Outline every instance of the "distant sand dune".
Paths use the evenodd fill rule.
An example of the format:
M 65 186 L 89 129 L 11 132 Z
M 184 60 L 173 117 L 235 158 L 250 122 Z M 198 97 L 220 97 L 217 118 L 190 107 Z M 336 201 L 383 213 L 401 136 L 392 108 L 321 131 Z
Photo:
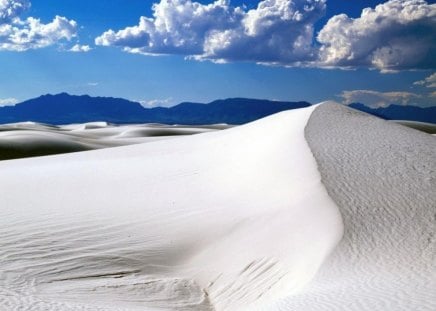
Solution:
M 0 125 L 0 160 L 5 160 L 83 151 L 142 143 L 171 138 L 178 136 L 197 134 L 232 127 L 228 125 L 216 125 L 192 127 L 193 126 L 171 126 L 155 124 L 135 125 L 125 125 L 121 126 L 111 125 L 106 122 L 94 122 L 82 124 L 74 124 L 62 126 L 55 126 L 31 122 L 24 122 L 12 124 Z
M 430 123 L 421 122 L 404 120 L 395 120 L 397 121 L 392 121 L 412 128 L 431 134 L 436 134 L 436 124 Z

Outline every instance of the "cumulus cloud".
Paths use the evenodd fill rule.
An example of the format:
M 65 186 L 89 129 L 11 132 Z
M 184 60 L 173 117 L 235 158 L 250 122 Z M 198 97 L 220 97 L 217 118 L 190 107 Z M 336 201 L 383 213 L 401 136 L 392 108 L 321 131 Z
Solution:
M 96 45 L 111 46 L 118 46 L 131 53 L 154 54 L 177 54 L 189 56 L 198 59 L 209 59 L 217 61 L 233 61 L 237 60 L 273 63 L 295 63 L 314 59 L 314 54 L 311 47 L 313 38 L 313 25 L 325 12 L 325 0 L 262 0 L 255 9 L 247 10 L 242 7 L 232 7 L 229 0 L 218 0 L 209 4 L 203 4 L 189 0 L 162 0 L 158 3 L 153 5 L 153 18 L 141 17 L 138 25 L 118 31 L 109 30 L 95 39 Z
M 68 20 L 66 17 L 56 16 L 51 23 L 44 24 L 38 19 L 33 17 L 29 17 L 23 20 L 19 17 L 21 13 L 30 7 L 30 2 L 23 0 L 0 0 L 0 51 L 4 50 L 13 51 L 25 51 L 31 49 L 43 48 L 54 44 L 61 40 L 70 40 L 77 35 L 77 23 L 73 20 Z
M 350 68 L 363 67 L 376 68 L 384 72 L 389 72 L 406 69 L 436 68 L 436 41 L 434 37 L 436 30 L 436 4 L 429 4 L 424 0 L 391 0 L 372 8 L 365 8 L 359 18 L 352 18 L 344 14 L 332 17 L 314 39 L 314 24 L 325 14 L 326 0 L 263 0 L 254 8 L 249 10 L 244 7 L 232 7 L 229 0 L 218 0 L 209 4 L 203 4 L 189 0 L 162 0 L 153 6 L 153 17 L 140 17 L 139 24 L 118 31 L 108 30 L 94 40 L 97 45 L 122 47 L 127 52 L 150 55 L 177 54 L 200 60 L 209 59 L 217 62 L 236 61 L 248 61 L 289 66 L 301 66 Z
M 92 50 L 92 49 L 89 45 L 85 45 L 75 44 L 72 48 L 67 51 L 74 52 L 78 52 L 76 53 L 84 52 L 88 52 Z
M 436 88 L 436 73 L 433 73 L 433 74 L 429 76 L 423 80 L 418 81 L 414 82 L 414 85 L 421 85 L 430 88 Z
M 331 18 L 318 34 L 317 39 L 321 44 L 319 63 L 322 66 L 357 67 L 368 67 L 377 68 L 385 72 L 407 69 L 436 68 L 436 42 L 435 38 L 436 30 L 436 4 L 429 4 L 423 0 L 390 0 L 373 8 L 365 8 L 359 18 L 351 18 L 344 14 L 338 15 Z
M 278 63 L 291 65 L 314 60 L 316 55 L 312 46 L 314 27 L 314 23 L 325 13 L 325 0 L 316 1 L 290 0 L 283 1 L 277 0 L 266 0 L 260 2 L 257 8 L 245 13 L 238 27 L 221 31 L 212 30 L 205 39 L 204 54 L 199 57 L 224 60 L 246 60 L 265 63 Z
M 117 32 L 110 30 L 104 33 L 95 40 L 96 44 L 107 46 L 111 45 L 124 47 L 129 52 L 149 54 L 176 54 L 189 55 L 202 54 L 205 38 L 211 30 L 223 30 L 235 27 L 239 24 L 242 17 L 242 10 L 231 8 L 228 0 L 218 0 L 213 3 L 205 5 L 189 0 L 161 0 L 161 2 L 153 5 L 152 9 L 154 13 L 152 18 L 142 17 L 140 19 L 139 25 L 126 28 Z
M 341 95 L 344 104 L 358 103 L 362 103 L 370 107 L 375 108 L 382 107 L 386 107 L 392 104 L 403 105 L 416 104 L 417 102 L 422 96 L 414 93 L 406 92 L 380 92 L 372 90 L 353 90 L 351 91 L 343 91 Z
M 11 106 L 17 104 L 19 101 L 15 98 L 6 98 L 4 99 L 0 99 L 0 106 Z
M 0 0 L 0 24 L 7 23 L 11 21 L 22 13 L 30 7 L 30 2 L 27 0 Z

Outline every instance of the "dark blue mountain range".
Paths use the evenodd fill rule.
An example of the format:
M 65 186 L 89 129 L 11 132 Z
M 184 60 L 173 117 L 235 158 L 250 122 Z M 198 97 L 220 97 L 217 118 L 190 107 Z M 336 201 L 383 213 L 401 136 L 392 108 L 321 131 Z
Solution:
M 222 123 L 235 124 L 242 124 L 285 110 L 300 108 L 310 106 L 308 102 L 285 102 L 239 98 L 234 98 L 214 101 L 208 104 L 185 102 L 170 108 L 157 107 L 153 108 L 145 108 L 138 103 L 119 98 L 80 96 L 76 96 L 63 93 L 55 95 L 44 95 L 15 105 L 0 108 L 0 124 L 30 121 L 53 124 L 59 124 L 80 123 L 96 121 L 105 121 L 113 123 L 149 123 L 182 124 L 192 125 Z
M 243 124 L 282 111 L 310 106 L 309 102 L 286 102 L 241 98 L 232 98 L 214 101 L 208 104 L 185 102 L 170 108 L 159 107 L 151 108 L 145 108 L 139 103 L 119 98 L 103 97 L 91 97 L 87 95 L 78 96 L 63 93 L 55 95 L 44 95 L 12 106 L 0 107 L 0 124 L 30 121 L 53 124 L 59 124 L 80 123 L 96 121 L 106 121 L 112 123 L 155 123 L 195 125 L 221 123 L 236 124 Z M 408 120 L 432 123 L 436 123 L 436 107 L 423 108 L 412 106 L 391 105 L 385 108 L 371 108 L 359 103 L 352 103 L 349 107 L 389 120 Z

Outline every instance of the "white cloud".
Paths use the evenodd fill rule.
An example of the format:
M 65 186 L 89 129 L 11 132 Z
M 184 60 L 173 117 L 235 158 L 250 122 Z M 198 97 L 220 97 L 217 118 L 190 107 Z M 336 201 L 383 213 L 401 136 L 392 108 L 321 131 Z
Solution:
M 99 83 L 97 82 L 88 82 L 87 85 L 89 86 L 93 86 L 94 87 L 99 85 Z
M 89 45 L 85 45 L 75 44 L 72 48 L 67 51 L 74 52 L 88 52 L 92 50 L 92 49 Z
M 436 4 L 428 4 L 423 0 L 391 0 L 377 6 L 373 9 L 369 8 L 364 9 L 360 17 L 355 19 L 343 14 L 332 17 L 318 34 L 317 40 L 321 43 L 319 65 L 324 66 L 355 67 L 373 67 L 385 72 L 406 69 L 436 68 L 436 42 L 435 38 L 436 26 Z
M 9 22 L 18 16 L 30 7 L 30 2 L 27 0 L 0 0 L 0 24 L 7 23 Z
M 313 25 L 325 12 L 325 0 L 265 0 L 260 2 L 257 8 L 248 11 L 241 7 L 232 7 L 229 0 L 218 0 L 210 4 L 202 4 L 188 0 L 162 0 L 153 6 L 153 18 L 141 17 L 138 25 L 118 31 L 109 30 L 95 39 L 96 45 L 123 47 L 125 51 L 152 55 L 159 54 L 178 54 L 190 56 L 199 59 L 209 59 L 217 61 L 233 61 L 237 60 L 273 63 L 293 63 L 310 60 L 314 58 L 312 50 Z
M 436 88 L 436 73 L 433 73 L 433 74 L 429 76 L 423 80 L 418 81 L 414 82 L 414 85 L 421 85 L 430 88 Z
M 56 16 L 51 23 L 44 24 L 38 19 L 33 17 L 29 17 L 23 20 L 19 16 L 23 11 L 30 7 L 30 2 L 22 0 L 0 0 L 0 51 L 4 50 L 13 51 L 25 51 L 31 49 L 43 48 L 54 44 L 61 40 L 70 40 L 77 35 L 77 23 L 73 20 L 68 20 L 66 17 Z
M 206 38 L 204 46 L 204 54 L 199 57 L 212 59 L 252 61 L 264 63 L 280 63 L 286 65 L 291 65 L 314 60 L 316 55 L 312 45 L 314 24 L 325 12 L 325 1 L 283 0 L 266 0 L 260 2 L 257 8 L 246 12 L 238 27 L 222 31 L 212 30 Z
M 6 98 L 4 99 L 0 99 L 0 106 L 11 106 L 17 104 L 19 101 L 15 98 Z
M 345 68 L 367 67 L 389 72 L 406 69 L 436 68 L 436 47 L 435 32 L 436 4 L 429 4 L 424 0 L 391 0 L 372 8 L 365 8 L 359 18 L 351 18 L 344 14 L 332 17 L 314 39 L 314 24 L 325 14 L 326 0 L 261 0 L 256 8 L 249 10 L 244 7 L 232 7 L 229 0 L 218 0 L 209 4 L 203 4 L 189 0 L 162 0 L 153 6 L 153 17 L 142 16 L 138 25 L 126 28 L 118 31 L 108 30 L 94 40 L 97 45 L 122 47 L 126 52 L 150 55 L 178 54 L 199 60 L 212 60 L 216 62 L 237 61 L 248 61 L 289 66 L 306 66 L 326 68 L 334 67 Z
M 141 100 L 137 101 L 144 107 L 146 108 L 163 107 L 169 107 L 174 105 L 174 102 L 172 97 L 164 99 Z
M 242 13 L 239 9 L 235 9 L 230 7 L 227 0 L 218 0 L 213 3 L 205 5 L 189 0 L 161 0 L 161 2 L 153 5 L 153 18 L 141 17 L 139 25 L 126 28 L 117 32 L 110 30 L 104 33 L 95 40 L 96 44 L 108 46 L 111 45 L 124 47 L 127 51 L 131 52 L 149 54 L 176 54 L 189 55 L 202 54 L 204 41 L 209 32 L 213 30 L 223 30 L 234 27 L 239 24 L 242 17 Z
M 343 91 L 341 95 L 344 104 L 358 103 L 362 103 L 369 107 L 375 108 L 382 107 L 386 107 L 392 104 L 401 105 L 416 104 L 422 96 L 414 93 L 396 91 L 398 92 L 381 92 L 370 90 L 353 90 L 351 91 Z

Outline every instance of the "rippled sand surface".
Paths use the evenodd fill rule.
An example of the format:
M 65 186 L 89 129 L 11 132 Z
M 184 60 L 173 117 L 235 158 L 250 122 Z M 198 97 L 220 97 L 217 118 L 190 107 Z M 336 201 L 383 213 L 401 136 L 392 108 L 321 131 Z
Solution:
M 317 161 L 322 178 L 330 196 L 338 205 L 344 221 L 344 237 L 332 255 L 323 265 L 314 280 L 298 295 L 291 296 L 266 310 L 345 310 L 349 311 L 378 310 L 436 311 L 436 137 L 428 134 L 376 118 L 336 104 L 319 105 L 312 115 L 306 128 L 306 137 Z

